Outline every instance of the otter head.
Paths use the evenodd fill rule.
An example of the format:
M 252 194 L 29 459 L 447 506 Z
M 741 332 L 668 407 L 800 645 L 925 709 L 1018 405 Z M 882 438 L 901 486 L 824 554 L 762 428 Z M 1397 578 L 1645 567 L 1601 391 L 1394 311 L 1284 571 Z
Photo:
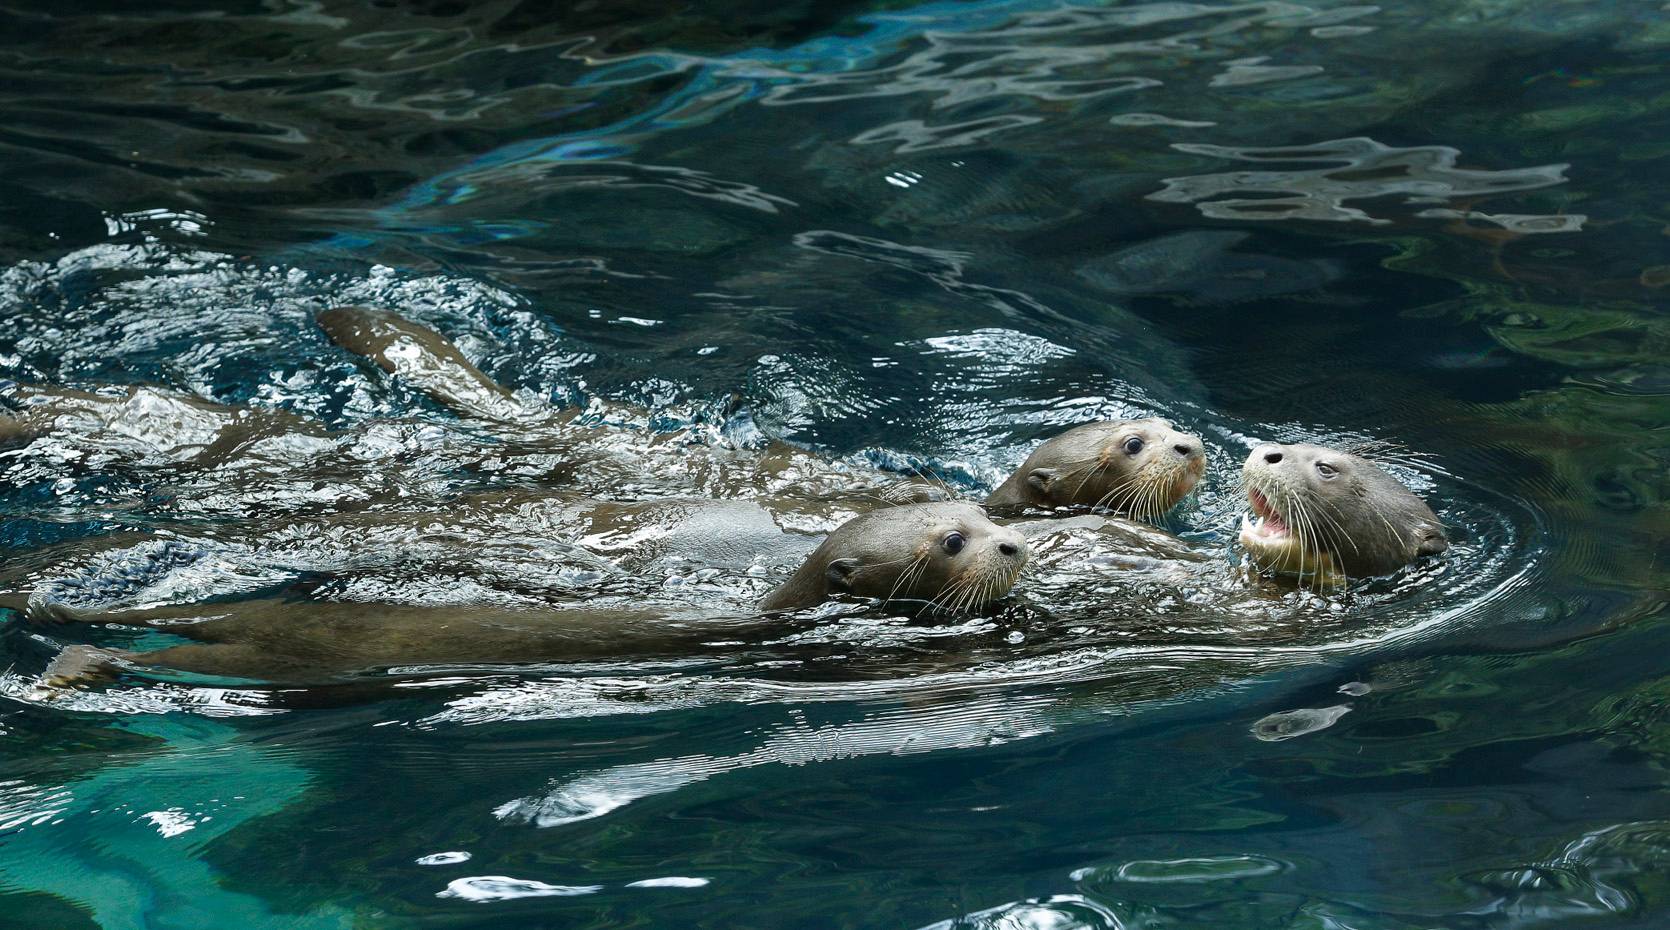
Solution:
M 1007 594 L 1030 555 L 1027 542 L 1019 532 L 992 524 L 981 508 L 973 504 L 942 502 L 887 507 L 852 519 L 830 534 L 789 580 L 766 597 L 761 606 L 765 611 L 807 608 L 839 594 L 884 601 L 903 600 L 926 602 L 936 608 L 955 611 L 970 608 Z
M 1252 514 L 1243 518 L 1239 540 L 1259 567 L 1269 571 L 1315 578 L 1336 584 L 1345 578 L 1387 574 L 1422 556 L 1444 552 L 1449 545 L 1443 528 L 1433 511 L 1417 496 L 1376 465 L 1356 455 L 1317 445 L 1264 443 L 1253 449 L 1242 469 Z
M 1158 518 L 1177 504 L 1199 481 L 1207 465 L 1201 438 L 1175 430 L 1168 421 L 1152 419 L 1095 422 L 1074 428 L 1042 444 L 986 501 L 987 506 L 1087 507 L 1143 519 Z

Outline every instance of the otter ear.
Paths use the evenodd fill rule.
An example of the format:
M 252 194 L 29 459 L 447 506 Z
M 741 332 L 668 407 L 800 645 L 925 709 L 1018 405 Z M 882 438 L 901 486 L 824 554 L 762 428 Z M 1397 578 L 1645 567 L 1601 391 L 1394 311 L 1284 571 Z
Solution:
M 1422 524 L 1418 529 L 1420 536 L 1417 554 L 1421 556 L 1436 555 L 1444 552 L 1448 549 L 1449 544 L 1442 527 L 1429 524 Z
M 1026 480 L 1029 487 L 1041 494 L 1048 494 L 1050 487 L 1057 478 L 1057 470 L 1050 468 L 1034 468 L 1028 474 Z
M 826 578 L 827 586 L 830 592 L 850 592 L 852 585 L 852 576 L 859 567 L 858 559 L 848 558 L 832 560 L 826 568 Z

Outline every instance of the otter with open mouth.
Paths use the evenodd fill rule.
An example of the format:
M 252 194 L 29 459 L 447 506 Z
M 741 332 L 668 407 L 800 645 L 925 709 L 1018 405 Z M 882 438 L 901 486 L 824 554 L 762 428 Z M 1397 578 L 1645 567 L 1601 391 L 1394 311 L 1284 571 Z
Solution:
M 1099 421 L 1075 427 L 1043 443 L 985 502 L 988 507 L 1088 508 L 1139 519 L 1155 519 L 1166 513 L 1194 488 L 1206 470 L 1205 446 L 1199 437 L 1177 430 L 1164 419 Z
M 1344 583 L 1347 578 L 1389 574 L 1423 556 L 1441 554 L 1449 545 L 1444 527 L 1427 504 L 1385 471 L 1359 455 L 1318 445 L 1265 443 L 1253 448 L 1243 467 L 1243 479 L 1253 514 L 1244 516 L 1238 540 L 1256 565 L 1265 571 L 1296 576 L 1330 586 Z

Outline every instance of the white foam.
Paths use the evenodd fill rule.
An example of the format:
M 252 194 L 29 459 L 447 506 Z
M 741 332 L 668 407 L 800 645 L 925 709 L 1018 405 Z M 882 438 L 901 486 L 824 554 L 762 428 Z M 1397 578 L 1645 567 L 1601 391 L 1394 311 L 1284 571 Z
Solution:
M 478 903 L 483 903 L 532 897 L 575 896 L 591 894 L 603 889 L 600 885 L 578 886 L 552 885 L 537 881 L 503 876 L 474 876 L 453 880 L 445 889 L 435 895 L 440 898 L 456 898 Z

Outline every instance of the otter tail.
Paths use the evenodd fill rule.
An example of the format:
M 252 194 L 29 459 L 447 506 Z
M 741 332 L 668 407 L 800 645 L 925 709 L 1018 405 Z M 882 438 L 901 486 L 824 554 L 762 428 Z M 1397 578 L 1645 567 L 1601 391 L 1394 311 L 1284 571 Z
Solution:
M 317 322 L 334 343 L 369 360 L 441 404 L 466 417 L 498 423 L 522 423 L 538 416 L 508 391 L 469 362 L 455 345 L 434 331 L 389 311 L 364 307 L 338 307 L 318 314 Z

